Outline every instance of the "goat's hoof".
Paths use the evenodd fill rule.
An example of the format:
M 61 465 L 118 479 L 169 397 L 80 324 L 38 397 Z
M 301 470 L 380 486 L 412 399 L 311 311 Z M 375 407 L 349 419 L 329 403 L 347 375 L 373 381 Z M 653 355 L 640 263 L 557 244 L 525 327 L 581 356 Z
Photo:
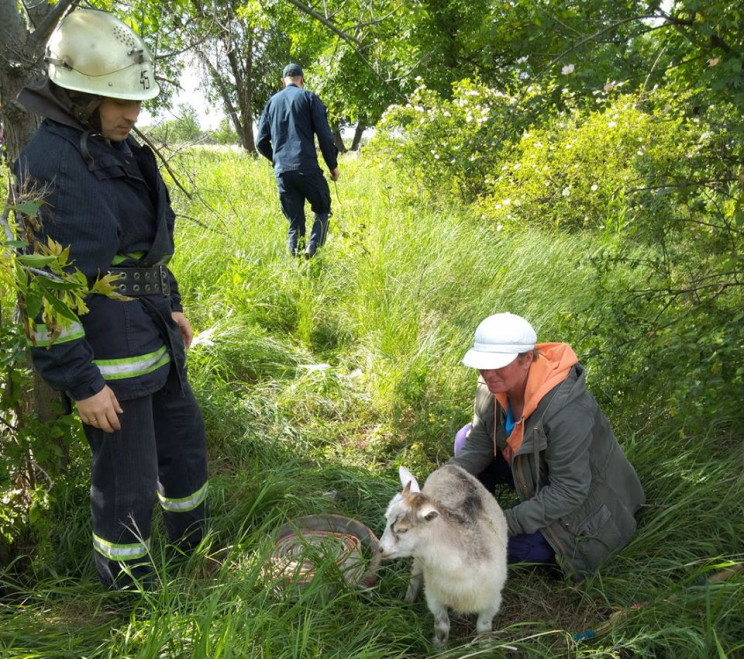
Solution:
M 493 640 L 492 631 L 482 632 L 476 634 L 474 638 L 474 642 L 477 646 L 481 648 L 486 647 L 492 644 Z

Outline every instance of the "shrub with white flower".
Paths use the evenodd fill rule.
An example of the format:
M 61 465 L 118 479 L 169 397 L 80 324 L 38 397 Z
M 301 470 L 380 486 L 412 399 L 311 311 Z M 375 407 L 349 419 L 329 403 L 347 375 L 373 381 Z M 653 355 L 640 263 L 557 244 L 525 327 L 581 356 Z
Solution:
M 646 212 L 638 205 L 628 204 L 623 191 L 637 187 L 644 173 L 657 167 L 661 169 L 686 156 L 680 120 L 660 119 L 644 112 L 634 97 L 616 96 L 610 104 L 593 111 L 573 112 L 540 127 L 534 127 L 521 136 L 507 163 L 500 163 L 487 193 L 475 202 L 475 211 L 505 226 L 531 224 L 569 229 L 613 227 L 616 231 Z M 520 198 L 520 204 L 505 205 L 504 200 Z M 623 209 L 620 223 L 615 216 L 619 207 Z
M 376 127 L 376 133 L 368 148 L 368 152 L 393 150 L 401 155 L 397 160 L 410 175 L 438 194 L 444 190 L 457 194 L 468 201 L 485 191 L 485 180 L 498 163 L 500 144 L 492 138 L 501 132 L 504 122 L 510 118 L 510 110 L 517 100 L 485 85 L 480 80 L 463 80 L 454 85 L 452 99 L 444 99 L 436 92 L 422 85 L 417 88 L 406 107 L 391 106 Z

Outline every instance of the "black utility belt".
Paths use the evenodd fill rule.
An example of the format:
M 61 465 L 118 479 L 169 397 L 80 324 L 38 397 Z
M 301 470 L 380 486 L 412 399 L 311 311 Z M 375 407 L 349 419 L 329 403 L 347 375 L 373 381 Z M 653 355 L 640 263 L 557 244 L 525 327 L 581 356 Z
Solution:
M 169 272 L 165 265 L 149 267 L 110 267 L 107 272 L 112 275 L 119 275 L 118 279 L 111 284 L 115 290 L 122 295 L 131 296 L 154 295 L 159 294 L 170 295 Z

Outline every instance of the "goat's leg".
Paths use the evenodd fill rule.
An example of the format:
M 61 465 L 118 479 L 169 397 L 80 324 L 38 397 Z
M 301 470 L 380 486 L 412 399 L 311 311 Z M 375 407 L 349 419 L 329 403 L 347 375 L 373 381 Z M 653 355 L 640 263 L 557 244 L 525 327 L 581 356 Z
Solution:
M 480 635 L 492 633 L 493 619 L 500 609 L 502 599 L 500 591 L 499 593 L 495 593 L 495 598 L 488 607 L 478 612 L 478 616 L 476 624 L 476 634 Z
M 405 596 L 405 602 L 414 602 L 422 585 L 423 577 L 423 569 L 418 559 L 414 559 L 409 584 Z
M 490 634 L 492 632 L 493 624 L 493 619 L 496 612 L 490 608 L 488 611 L 479 612 L 476 624 L 476 635 Z
M 450 631 L 450 622 L 447 607 L 442 605 L 437 602 L 427 601 L 430 610 L 434 616 L 434 630 L 433 645 L 438 648 L 442 648 L 447 643 Z

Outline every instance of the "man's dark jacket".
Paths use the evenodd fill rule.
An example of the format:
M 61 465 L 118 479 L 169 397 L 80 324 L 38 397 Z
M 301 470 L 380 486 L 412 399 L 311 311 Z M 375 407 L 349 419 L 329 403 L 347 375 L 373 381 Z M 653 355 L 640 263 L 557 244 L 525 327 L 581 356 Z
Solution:
M 153 153 L 129 137 L 123 150 L 112 148 L 99 136 L 46 118 L 18 159 L 15 169 L 21 185 L 44 193 L 44 203 L 39 210 L 41 223 L 37 239 L 43 242 L 50 238 L 69 248 L 73 265 L 92 281 L 114 264 L 148 266 L 167 262 L 173 252 L 174 215 L 164 183 L 158 172 Z M 171 295 L 149 295 L 124 301 L 94 294 L 86 299 L 89 311 L 51 343 L 43 326 L 37 326 L 36 342 L 31 351 L 35 366 L 50 385 L 75 400 L 87 399 L 109 384 L 120 401 L 148 395 L 163 387 L 173 359 L 181 375 L 185 359 L 180 333 L 170 313 L 182 309 L 175 279 L 169 272 Z
M 330 171 L 336 169 L 338 152 L 327 118 L 327 110 L 317 95 L 292 83 L 271 97 L 264 110 L 259 122 L 256 147 L 258 152 L 273 163 L 276 174 L 291 171 L 300 171 L 307 172 L 319 170 L 314 138 L 314 134 L 318 136 L 319 147 L 326 165 Z

